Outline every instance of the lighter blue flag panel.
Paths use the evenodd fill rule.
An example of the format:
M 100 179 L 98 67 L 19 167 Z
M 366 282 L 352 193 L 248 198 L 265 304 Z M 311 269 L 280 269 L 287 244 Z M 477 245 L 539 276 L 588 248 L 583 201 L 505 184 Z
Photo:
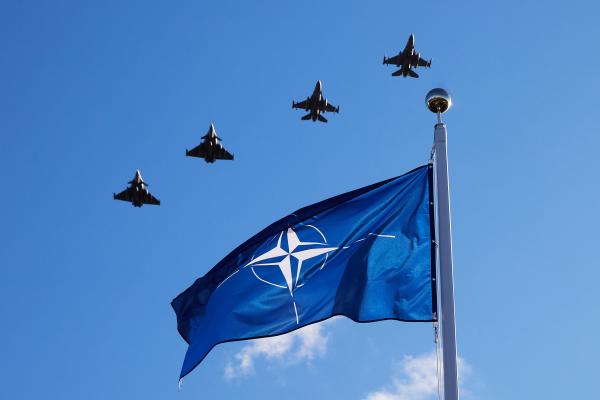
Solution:
M 180 376 L 185 376 L 198 365 L 215 345 L 225 342 L 278 335 L 338 315 L 343 315 L 357 322 L 372 322 L 387 319 L 424 322 L 436 320 L 435 268 L 432 244 L 434 222 L 430 166 L 422 166 L 404 175 L 349 192 L 301 209 L 274 223 L 235 249 L 206 274 L 171 302 L 177 316 L 178 330 L 189 345 Z

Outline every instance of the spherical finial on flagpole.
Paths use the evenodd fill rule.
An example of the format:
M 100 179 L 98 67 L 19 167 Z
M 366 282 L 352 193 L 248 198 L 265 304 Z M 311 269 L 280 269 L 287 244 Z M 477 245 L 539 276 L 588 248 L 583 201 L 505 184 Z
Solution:
M 451 96 L 449 94 L 445 89 L 439 88 L 434 88 L 427 93 L 426 98 L 426 104 L 429 110 L 434 113 L 438 115 L 438 123 L 442 123 L 441 114 L 446 112 L 450 108 L 452 104 Z

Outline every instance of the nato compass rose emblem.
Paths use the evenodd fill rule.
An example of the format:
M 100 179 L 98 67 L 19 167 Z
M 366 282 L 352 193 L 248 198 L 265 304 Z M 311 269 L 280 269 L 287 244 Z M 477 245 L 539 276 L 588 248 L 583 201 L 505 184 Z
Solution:
M 295 228 L 303 231 L 303 236 L 312 237 L 317 240 L 321 238 L 323 242 L 317 241 L 301 241 L 297 233 L 291 227 L 275 236 L 264 247 L 271 248 L 255 257 L 242 268 L 250 268 L 257 279 L 264 283 L 277 287 L 288 290 L 292 300 L 297 324 L 299 324 L 298 312 L 294 298 L 294 291 L 304 285 L 302 270 L 304 264 L 307 270 L 316 271 L 324 268 L 329 253 L 335 251 L 339 247 L 330 247 L 321 231 L 312 225 L 306 225 Z M 272 243 L 277 237 L 277 244 Z

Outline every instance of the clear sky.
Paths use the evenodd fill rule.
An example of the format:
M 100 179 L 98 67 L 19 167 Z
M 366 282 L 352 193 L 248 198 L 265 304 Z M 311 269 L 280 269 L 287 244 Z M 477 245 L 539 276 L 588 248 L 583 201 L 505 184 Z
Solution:
M 410 2 L 308 1 L 304 2 L 4 1 L 0 5 L 0 285 L 0 397 L 8 399 L 379 399 L 430 399 L 432 325 L 389 322 L 356 325 L 343 318 L 277 341 L 219 345 L 187 379 L 178 393 L 177 379 L 186 346 L 178 334 L 169 301 L 245 239 L 287 213 L 321 199 L 403 173 L 426 162 L 432 142 L 434 118 L 422 101 L 428 89 L 441 85 L 452 92 L 456 104 L 447 114 L 455 260 L 458 351 L 469 367 L 463 383 L 467 399 L 595 399 L 599 351 L 597 231 L 599 220 L 597 95 L 600 91 L 599 8 L 594 1 Z M 392 68 L 381 65 L 383 55 L 393 55 L 403 47 L 410 33 L 415 33 L 417 50 L 434 62 L 418 79 L 391 78 Z M 301 111 L 291 110 L 291 101 L 306 98 L 318 78 L 323 81 L 325 95 L 342 110 L 326 124 L 300 121 Z M 237 160 L 210 165 L 184 156 L 184 150 L 197 144 L 211 122 Z M 112 193 L 123 189 L 138 167 L 162 206 L 137 208 L 112 200 Z

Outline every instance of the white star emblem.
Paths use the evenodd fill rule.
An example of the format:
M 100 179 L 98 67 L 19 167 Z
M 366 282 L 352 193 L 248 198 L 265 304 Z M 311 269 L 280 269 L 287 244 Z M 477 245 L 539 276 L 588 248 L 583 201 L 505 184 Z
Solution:
M 342 247 L 331 247 L 327 245 L 327 240 L 321 231 L 313 225 L 303 225 L 316 231 L 323 239 L 324 243 L 316 242 L 302 242 L 296 233 L 291 227 L 286 230 L 279 233 L 276 246 L 254 258 L 244 266 L 236 270 L 224 279 L 216 288 L 220 287 L 226 282 L 242 270 L 247 267 L 251 269 L 255 277 L 262 282 L 277 287 L 288 290 L 290 294 L 293 306 L 297 324 L 299 324 L 299 316 L 296 304 L 294 298 L 294 290 L 304 285 L 304 283 L 299 284 L 303 262 L 324 255 L 326 256 L 320 269 L 324 268 L 328 253 L 338 250 L 345 250 L 356 244 L 360 243 L 366 240 L 368 236 L 375 236 L 385 238 L 395 238 L 395 235 L 382 234 L 376 233 L 369 233 L 364 237 Z M 278 267 L 285 281 L 285 285 L 280 284 L 266 280 L 255 271 L 255 267 Z M 292 265 L 297 263 L 297 266 L 294 277 Z M 287 246 L 283 242 L 283 237 L 285 233 Z
M 267 266 L 275 266 L 279 268 L 285 280 L 289 292 L 293 297 L 293 291 L 298 285 L 303 262 L 308 260 L 328 253 L 338 249 L 338 247 L 325 247 L 327 243 L 307 242 L 301 242 L 292 228 L 288 228 L 287 232 L 280 232 L 276 247 L 258 256 L 248 263 L 245 267 Z M 292 275 L 291 259 L 296 258 L 298 264 L 295 279 Z M 287 252 L 282 246 L 282 236 L 286 233 L 288 248 Z M 309 248 L 305 247 L 312 246 Z

